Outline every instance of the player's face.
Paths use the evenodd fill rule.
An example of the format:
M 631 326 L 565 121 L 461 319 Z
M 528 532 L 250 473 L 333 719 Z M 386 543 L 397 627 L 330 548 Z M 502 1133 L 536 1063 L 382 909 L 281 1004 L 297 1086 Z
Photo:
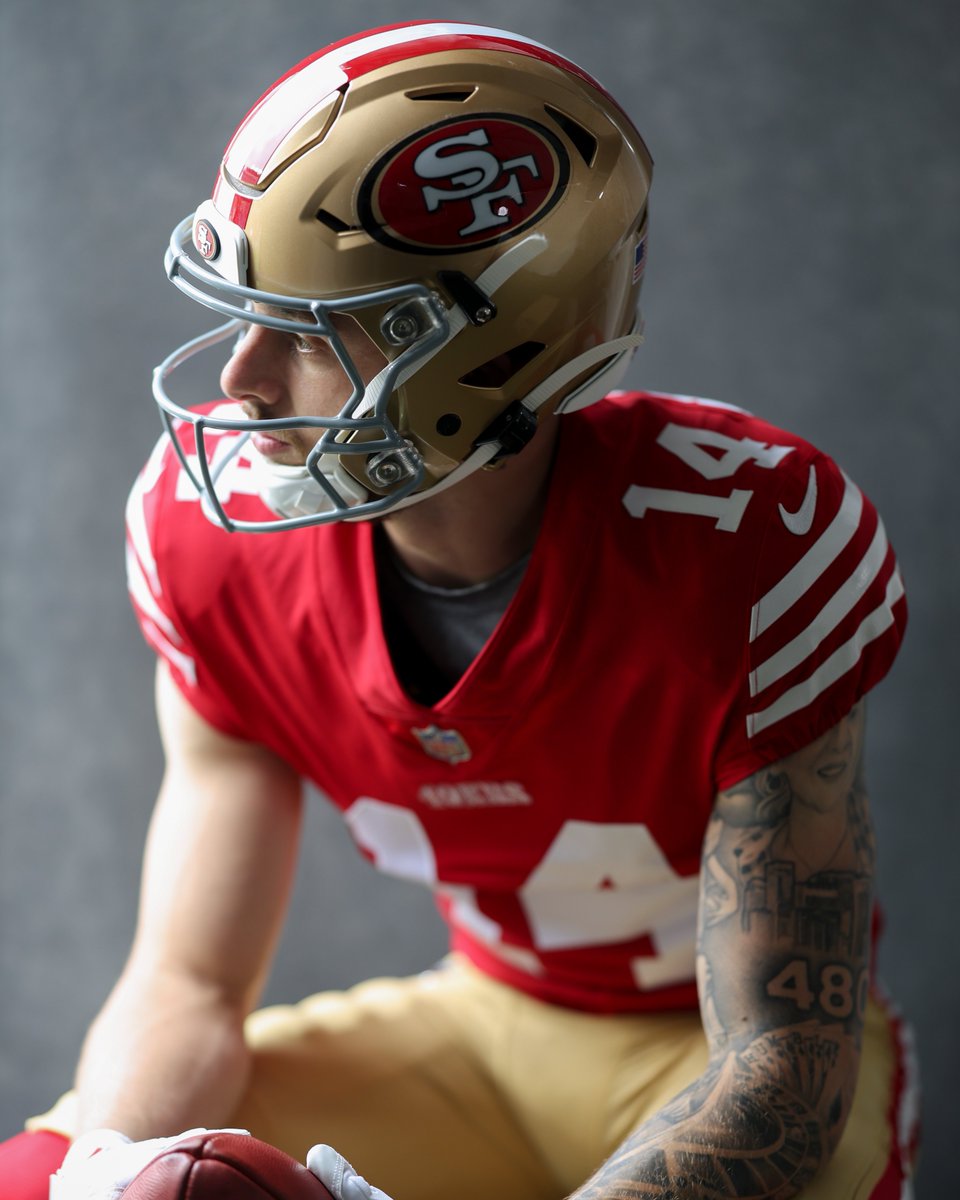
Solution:
M 336 417 L 353 392 L 344 369 L 330 344 L 320 337 L 290 333 L 251 323 L 222 371 L 220 381 L 226 396 L 240 403 L 247 418 L 255 420 L 301 416 Z M 252 439 L 259 453 L 282 465 L 301 465 L 323 430 L 306 427 L 254 433 Z M 336 314 L 331 320 L 362 379 L 367 383 L 385 366 L 386 359 L 351 316 Z

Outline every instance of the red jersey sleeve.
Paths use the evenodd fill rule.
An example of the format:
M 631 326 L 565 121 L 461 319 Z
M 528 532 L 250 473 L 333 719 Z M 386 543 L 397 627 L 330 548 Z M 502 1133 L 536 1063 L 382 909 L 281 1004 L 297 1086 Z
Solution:
M 906 605 L 900 570 L 877 511 L 857 485 L 826 456 L 811 450 L 797 455 L 769 515 L 756 566 L 741 689 L 717 761 L 718 786 L 727 788 L 766 764 L 801 749 L 831 728 L 887 673 L 897 653 L 906 622 Z
M 129 595 L 144 638 L 154 651 L 168 663 L 175 682 L 191 705 L 212 725 L 231 736 L 244 737 L 243 723 L 234 706 L 204 667 L 202 658 L 178 614 L 176 599 L 176 580 L 167 568 L 164 543 L 172 513 L 162 516 L 166 507 L 178 503 L 177 489 L 181 473 L 180 465 L 168 436 L 164 435 L 158 442 L 130 492 L 126 509 L 126 564 Z M 191 519 L 199 518 L 199 505 L 192 496 L 176 524 L 178 537 L 190 540 Z

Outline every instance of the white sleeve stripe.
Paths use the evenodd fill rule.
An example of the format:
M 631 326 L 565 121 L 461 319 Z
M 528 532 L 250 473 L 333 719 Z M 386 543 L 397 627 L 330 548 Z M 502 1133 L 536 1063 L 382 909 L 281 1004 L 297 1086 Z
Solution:
M 801 599 L 826 569 L 839 555 L 852 538 L 859 524 L 863 508 L 863 495 L 854 483 L 844 474 L 845 488 L 839 509 L 835 518 L 813 546 L 775 586 L 752 607 L 750 639 L 752 642 Z
M 787 716 L 804 708 L 855 666 L 865 646 L 883 634 L 894 622 L 892 606 L 905 594 L 900 573 L 897 568 L 888 583 L 883 602 L 863 620 L 854 635 L 831 655 L 805 680 L 791 688 L 765 709 L 749 714 L 746 719 L 748 737 L 752 737 Z
M 140 563 L 131 546 L 128 544 L 126 553 L 127 585 L 131 597 L 144 614 L 174 643 L 180 643 L 182 639 L 172 622 L 159 606 L 142 571 Z
M 750 694 L 755 696 L 792 670 L 813 652 L 854 608 L 863 595 L 877 577 L 887 557 L 889 546 L 882 522 L 878 522 L 878 526 L 872 542 L 866 553 L 851 575 L 804 630 L 778 651 L 763 662 L 750 674 Z
M 145 637 L 161 655 L 177 668 L 190 686 L 196 686 L 196 667 L 194 659 L 171 644 L 164 635 L 148 618 L 143 623 L 142 627 Z
M 163 470 L 163 461 L 169 439 L 165 433 L 157 442 L 143 470 L 131 489 L 126 508 L 126 520 L 131 542 L 150 582 L 152 590 L 158 594 L 161 590 L 155 560 L 146 523 L 144 507 L 144 498 L 155 486 Z

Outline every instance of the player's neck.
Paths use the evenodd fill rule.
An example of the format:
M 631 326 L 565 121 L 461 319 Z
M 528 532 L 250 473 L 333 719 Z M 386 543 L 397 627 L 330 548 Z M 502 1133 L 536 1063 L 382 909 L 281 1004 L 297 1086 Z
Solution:
M 498 470 L 479 470 L 449 490 L 393 515 L 383 522 L 394 552 L 413 575 L 438 586 L 461 586 L 489 580 L 513 564 L 532 548 L 537 536 L 547 496 L 557 430 L 555 417 L 544 424 L 521 454 L 505 461 Z

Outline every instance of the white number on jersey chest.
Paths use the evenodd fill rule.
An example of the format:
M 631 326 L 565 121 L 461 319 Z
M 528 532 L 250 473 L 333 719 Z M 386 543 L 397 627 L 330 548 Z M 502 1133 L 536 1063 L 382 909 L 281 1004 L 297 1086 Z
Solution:
M 452 901 L 451 917 L 503 958 L 536 974 L 542 967 L 537 952 L 612 944 L 649 936 L 656 954 L 636 957 L 630 962 L 634 978 L 643 989 L 691 979 L 694 968 L 694 939 L 699 886 L 698 876 L 682 877 L 673 868 L 645 825 L 605 824 L 574 820 L 565 822 L 544 857 L 533 866 L 518 894 L 531 934 L 532 950 L 504 944 L 502 927 L 479 909 L 474 888 L 446 884 L 438 878 L 437 854 L 419 817 L 412 811 L 363 796 L 344 814 L 354 838 L 383 872 L 432 886 Z

